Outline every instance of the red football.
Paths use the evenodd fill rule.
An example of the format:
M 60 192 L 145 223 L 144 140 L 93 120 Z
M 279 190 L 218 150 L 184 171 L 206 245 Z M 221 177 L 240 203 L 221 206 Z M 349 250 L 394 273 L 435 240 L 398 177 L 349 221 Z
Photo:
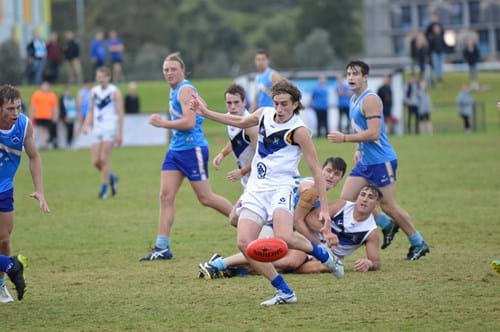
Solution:
M 257 239 L 251 242 L 247 247 L 247 255 L 251 258 L 258 261 L 263 262 L 272 262 L 277 260 L 285 256 L 288 251 L 288 246 L 284 240 L 274 237 L 272 238 L 267 238 Z

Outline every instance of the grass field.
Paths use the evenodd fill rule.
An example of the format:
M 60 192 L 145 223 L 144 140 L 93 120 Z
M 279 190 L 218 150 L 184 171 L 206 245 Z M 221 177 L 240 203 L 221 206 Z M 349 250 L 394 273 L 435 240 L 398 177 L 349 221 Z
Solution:
M 339 281 L 329 274 L 313 275 L 287 275 L 286 279 L 298 294 L 299 304 L 262 309 L 258 304 L 272 295 L 273 289 L 262 277 L 251 277 L 206 281 L 197 278 L 197 263 L 207 260 L 214 251 L 227 255 L 235 252 L 235 230 L 217 213 L 200 206 L 187 183 L 182 186 L 177 199 L 177 213 L 172 243 L 175 258 L 170 262 L 139 263 L 138 258 L 147 252 L 155 239 L 158 209 L 159 169 L 165 147 L 122 148 L 115 150 L 113 157 L 114 170 L 121 176 L 119 196 L 106 202 L 97 200 L 99 177 L 90 164 L 88 151 L 46 151 L 42 153 L 46 194 L 52 212 L 45 216 L 28 196 L 32 188 L 25 156 L 16 180 L 16 219 L 13 237 L 13 249 L 28 256 L 32 262 L 28 272 L 29 289 L 23 301 L 1 306 L 2 327 L 8 331 L 231 331 L 333 330 L 344 331 L 376 330 L 467 331 L 494 331 L 500 329 L 500 278 L 488 264 L 494 259 L 500 259 L 500 208 L 500 161 L 498 115 L 493 106 L 496 99 L 494 88 L 500 80 L 487 76 L 491 89 L 478 95 L 489 105 L 487 131 L 468 135 L 450 131 L 430 137 L 395 137 L 391 140 L 399 155 L 398 190 L 399 201 L 412 215 L 417 226 L 431 247 L 431 254 L 416 262 L 403 261 L 409 245 L 400 231 L 391 247 L 382 252 L 382 271 L 363 274 L 353 272 L 352 264 L 361 253 L 346 259 L 346 277 Z M 209 168 L 213 190 L 235 201 L 240 193 L 240 183 L 227 183 L 225 173 L 234 165 L 229 157 L 219 171 Z M 344 157 L 351 167 L 352 145 L 332 145 L 321 139 L 316 144 L 321 159 L 333 154 Z M 225 141 L 225 128 L 206 121 L 212 157 Z M 200 93 L 221 107 L 220 92 L 228 81 L 199 83 Z M 454 100 L 461 76 L 457 76 L 432 92 L 437 100 Z M 443 113 L 443 122 L 455 121 L 456 112 Z M 154 94 L 164 103 L 166 96 L 156 84 Z M 337 198 L 341 189 L 334 189 L 328 197 Z

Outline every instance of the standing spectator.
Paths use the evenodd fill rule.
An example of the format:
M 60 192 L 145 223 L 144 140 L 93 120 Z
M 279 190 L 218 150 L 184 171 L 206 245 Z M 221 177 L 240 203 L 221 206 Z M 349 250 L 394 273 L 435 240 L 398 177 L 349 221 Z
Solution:
M 100 67 L 104 66 L 105 64 L 107 52 L 106 47 L 106 43 L 104 40 L 104 33 L 100 31 L 96 33 L 95 37 L 92 41 L 90 45 L 90 55 L 91 61 L 93 65 L 93 73 Z
M 338 131 L 343 132 L 349 132 L 350 130 L 349 108 L 350 102 L 351 97 L 353 93 L 344 79 L 342 75 L 338 75 L 336 78 L 337 83 L 337 87 L 336 91 L 338 96 L 338 108 L 339 112 L 338 127 Z M 342 129 L 342 125 L 343 117 L 347 118 L 346 119 L 346 125 L 344 129 Z
M 41 37 L 39 32 L 35 30 L 32 41 L 27 45 L 28 63 L 27 76 L 28 74 L 28 80 L 30 84 L 42 84 L 43 77 L 43 73 L 46 61 L 47 53 L 45 42 Z
M 383 110 L 384 122 L 386 127 L 387 133 L 392 134 L 393 132 L 393 123 L 394 121 L 392 115 L 392 105 L 393 103 L 392 98 L 391 79 L 389 75 L 385 73 L 383 81 L 383 85 L 378 89 L 377 94 L 380 98 L 382 102 L 383 106 Z
M 57 82 L 59 74 L 59 66 L 61 61 L 62 49 L 61 45 L 59 44 L 58 35 L 56 32 L 52 32 L 50 36 L 50 41 L 46 44 L 47 52 L 47 66 L 45 71 L 46 73 L 45 79 L 52 84 Z
M 71 95 L 71 92 L 69 86 L 66 86 L 63 94 L 60 98 L 59 102 L 60 114 L 60 119 L 66 127 L 66 146 L 71 146 L 73 141 L 74 125 L 77 119 L 77 105 L 75 97 Z
M 111 62 L 112 66 L 113 80 L 116 83 L 122 81 L 122 66 L 124 46 L 122 39 L 118 35 L 116 31 L 112 30 L 109 34 L 108 47 L 110 54 Z
M 429 50 L 431 57 L 432 66 L 434 73 L 434 75 L 438 82 L 442 82 L 442 69 L 444 58 L 444 54 L 446 50 L 446 45 L 444 39 L 444 29 L 439 20 L 439 18 L 437 15 L 433 14 L 431 18 L 431 22 L 426 30 L 426 37 L 428 41 L 429 46 Z
M 324 75 L 320 75 L 318 84 L 314 88 L 312 92 L 311 99 L 311 106 L 316 113 L 317 123 L 317 137 L 322 136 L 321 129 L 324 128 L 324 136 L 327 136 L 329 132 L 328 125 L 328 105 L 329 107 L 328 95 L 329 93 L 327 83 L 327 77 Z
M 51 143 L 53 148 L 57 148 L 57 128 L 56 124 L 58 111 L 58 102 L 56 94 L 52 92 L 49 82 L 43 82 L 40 89 L 34 92 L 31 99 L 30 112 L 30 118 L 34 121 L 35 135 L 37 146 L 46 147 Z M 40 136 L 47 137 L 47 135 L 41 135 L 40 129 L 44 128 L 48 133 L 48 139 L 40 139 Z
M 65 37 L 65 42 L 63 48 L 64 56 L 67 62 L 68 74 L 68 80 L 70 84 L 78 83 L 78 84 L 82 83 L 82 71 L 80 59 L 80 47 L 78 43 L 75 39 L 74 31 L 67 31 Z
M 471 131 L 470 118 L 473 115 L 475 104 L 474 98 L 467 84 L 465 82 L 462 86 L 462 89 L 457 96 L 457 102 L 460 116 L 462 117 L 464 124 L 464 129 L 467 134 Z
M 406 85 L 405 90 L 405 95 L 404 102 L 408 110 L 406 131 L 410 134 L 411 132 L 411 126 L 412 118 L 414 118 L 415 127 L 415 134 L 419 134 L 419 115 L 418 111 L 419 103 L 419 85 L 417 81 L 414 73 L 411 73 L 409 77 L 409 81 Z
M 424 34 L 419 32 L 415 38 L 415 54 L 418 65 L 419 71 L 419 75 L 418 80 L 427 79 L 430 83 L 430 61 L 428 44 Z
M 419 132 L 422 134 L 432 135 L 433 132 L 431 118 L 432 107 L 432 103 L 431 98 L 427 90 L 427 83 L 424 79 L 420 82 L 419 99 L 419 106 L 418 110 L 419 114 Z
M 466 46 L 463 52 L 463 56 L 469 67 L 469 74 L 471 86 L 471 89 L 477 90 L 479 89 L 477 64 L 480 60 L 480 53 L 477 44 L 476 38 L 470 35 L 467 40 Z
M 130 82 L 128 86 L 128 92 L 125 97 L 125 113 L 129 114 L 133 114 L 140 113 L 140 102 L 139 98 L 137 94 L 137 86 L 136 82 Z
M 78 121 L 80 127 L 82 126 L 85 121 L 85 119 L 89 110 L 90 100 L 91 91 L 92 87 L 91 82 L 85 82 L 83 87 L 82 88 L 78 93 L 77 97 Z

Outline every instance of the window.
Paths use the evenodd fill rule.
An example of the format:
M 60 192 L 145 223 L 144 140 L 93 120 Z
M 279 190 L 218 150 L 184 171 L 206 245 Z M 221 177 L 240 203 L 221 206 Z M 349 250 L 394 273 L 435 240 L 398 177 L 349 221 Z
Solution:
M 468 5 L 469 11 L 470 24 L 475 24 L 480 22 L 480 2 L 478 1 L 469 1 Z
M 485 56 L 490 54 L 491 52 L 491 48 L 489 42 L 489 31 L 487 30 L 480 30 L 478 31 L 479 37 L 479 48 L 481 56 Z
M 497 53 L 500 53 L 500 29 L 496 29 L 495 31 L 496 35 L 496 49 Z
M 430 22 L 429 8 L 428 5 L 418 5 L 417 9 L 418 11 L 418 19 L 419 27 L 423 28 L 427 27 L 427 26 Z
M 448 9 L 449 20 L 449 24 L 454 25 L 460 25 L 462 24 L 463 12 L 463 8 L 462 3 L 456 2 L 454 3 L 450 3 Z
M 392 28 L 399 29 L 403 29 L 407 30 L 411 29 L 412 24 L 411 19 L 411 8 L 408 6 L 393 6 L 391 12 L 391 24 Z

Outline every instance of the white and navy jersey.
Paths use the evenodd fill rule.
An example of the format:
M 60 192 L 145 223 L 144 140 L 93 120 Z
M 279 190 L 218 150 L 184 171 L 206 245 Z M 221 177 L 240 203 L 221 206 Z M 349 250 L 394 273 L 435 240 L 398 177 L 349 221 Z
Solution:
M 227 126 L 228 134 L 231 143 L 233 154 L 236 160 L 237 165 L 240 169 L 246 166 L 251 164 L 254 152 L 250 143 L 250 139 L 246 133 L 244 129 L 239 128 L 231 126 Z M 245 188 L 249 178 L 250 174 L 248 173 L 241 178 L 241 185 Z M 246 109 L 243 116 L 244 118 L 250 114 Z
M 19 115 L 14 125 L 9 130 L 0 130 L 0 193 L 7 191 L 13 188 L 13 181 L 20 163 L 23 148 L 28 126 L 29 120 L 24 114 L 19 114 Z
M 301 147 L 293 142 L 293 132 L 300 127 L 306 127 L 298 115 L 294 114 L 286 123 L 277 123 L 273 120 L 276 112 L 274 108 L 264 107 L 259 121 L 257 150 L 252 161 L 252 169 L 247 186 L 247 190 L 256 191 L 267 191 L 285 187 L 294 187 L 297 178 L 301 176 L 297 168 L 302 155 Z
M 372 213 L 366 220 L 356 221 L 353 216 L 355 204 L 356 203 L 348 201 L 340 212 L 331 218 L 331 229 L 334 234 L 336 234 L 339 240 L 339 244 L 333 248 L 333 253 L 338 256 L 343 257 L 353 253 L 358 248 L 364 244 L 370 233 L 377 228 L 374 217 L 373 217 Z
M 93 100 L 93 127 L 95 131 L 108 130 L 116 130 L 118 127 L 118 114 L 116 110 L 116 105 L 113 99 L 113 94 L 117 91 L 117 87 L 112 84 L 108 84 L 108 86 L 104 89 L 99 85 L 92 88 L 91 92 Z

